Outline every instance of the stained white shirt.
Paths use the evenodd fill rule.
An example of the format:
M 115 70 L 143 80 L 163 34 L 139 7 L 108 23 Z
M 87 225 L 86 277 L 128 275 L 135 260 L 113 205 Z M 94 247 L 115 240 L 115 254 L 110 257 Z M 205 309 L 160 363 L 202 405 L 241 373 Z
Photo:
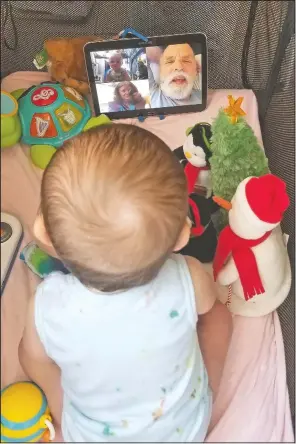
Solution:
M 92 291 L 85 287 L 72 274 L 52 273 L 37 289 L 35 309 L 35 322 L 37 331 L 49 357 L 53 359 L 61 369 L 64 398 L 62 418 L 62 432 L 66 442 L 203 442 L 210 421 L 212 402 L 208 379 L 196 334 L 197 315 L 193 285 L 185 259 L 180 255 L 172 255 L 166 262 L 155 279 L 148 284 L 125 291 L 109 294 Z

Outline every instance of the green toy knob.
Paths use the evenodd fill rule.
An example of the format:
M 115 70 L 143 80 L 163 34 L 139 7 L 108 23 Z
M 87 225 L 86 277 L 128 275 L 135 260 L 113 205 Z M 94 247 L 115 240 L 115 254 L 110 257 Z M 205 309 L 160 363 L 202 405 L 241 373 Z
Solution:
M 15 98 L 10 94 L 6 92 L 1 90 L 1 148 L 4 148 L 12 146 L 20 140 L 21 136 L 21 127 L 20 120 L 18 114 L 18 104 Z
M 49 163 L 56 150 L 52 145 L 32 145 L 30 151 L 31 158 L 34 165 L 41 169 L 45 169 L 46 167 Z
M 26 91 L 26 88 L 22 88 L 18 89 L 14 91 L 11 92 L 11 94 L 17 101 L 21 95 Z
M 92 128 L 107 124 L 111 124 L 112 123 L 111 121 L 106 115 L 102 114 L 102 115 L 95 117 L 91 117 L 83 129 L 83 132 L 87 131 Z

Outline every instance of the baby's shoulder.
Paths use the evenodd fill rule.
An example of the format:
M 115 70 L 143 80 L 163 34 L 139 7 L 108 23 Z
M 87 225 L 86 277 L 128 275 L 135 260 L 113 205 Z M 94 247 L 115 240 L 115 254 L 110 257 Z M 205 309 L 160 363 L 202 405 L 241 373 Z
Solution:
M 46 277 L 37 288 L 35 296 L 34 307 L 34 321 L 37 332 L 45 348 L 48 355 L 55 361 L 58 353 L 62 350 L 68 350 L 77 326 L 77 320 L 80 314 L 80 319 L 84 320 L 79 311 L 84 294 L 85 288 L 72 274 L 65 275 L 59 272 L 55 272 Z
M 79 281 L 71 274 L 65 274 L 61 272 L 53 272 L 46 276 L 38 287 L 43 289 L 50 290 L 58 289 L 61 287 L 66 287 L 76 285 Z
M 161 281 L 167 285 L 173 283 L 176 287 L 181 286 L 181 287 L 188 286 L 188 281 L 191 281 L 190 271 L 187 265 L 186 260 L 183 255 L 179 254 L 171 254 L 164 264 L 159 273 L 157 279 Z
M 64 304 L 65 301 L 73 300 L 84 288 L 77 278 L 71 274 L 64 274 L 60 272 L 54 272 L 47 276 L 41 283 L 37 288 L 35 296 L 36 300 L 39 304 L 46 305 L 49 309 L 50 306 L 57 307 Z

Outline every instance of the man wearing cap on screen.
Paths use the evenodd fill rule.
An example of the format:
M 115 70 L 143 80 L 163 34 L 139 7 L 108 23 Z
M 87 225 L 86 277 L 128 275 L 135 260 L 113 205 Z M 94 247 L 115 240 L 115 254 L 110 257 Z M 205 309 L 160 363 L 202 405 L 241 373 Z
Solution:
M 158 47 L 146 48 L 146 52 L 148 61 L 148 74 L 152 108 L 158 108 L 176 106 L 192 105 L 202 103 L 202 99 L 201 90 L 196 88 L 199 79 L 200 67 L 195 57 L 193 50 L 189 44 L 168 45 L 163 51 Z M 157 72 L 159 69 L 159 80 Z

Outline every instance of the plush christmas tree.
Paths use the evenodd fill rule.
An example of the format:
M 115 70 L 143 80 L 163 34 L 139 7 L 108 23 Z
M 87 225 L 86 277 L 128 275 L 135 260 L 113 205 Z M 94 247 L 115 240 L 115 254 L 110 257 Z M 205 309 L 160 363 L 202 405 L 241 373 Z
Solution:
M 220 110 L 212 125 L 212 142 L 211 144 L 212 156 L 209 161 L 211 168 L 213 195 L 231 201 L 240 182 L 246 178 L 252 176 L 258 177 L 268 173 L 268 161 L 253 131 L 244 118 L 245 113 L 241 108 L 243 98 L 241 97 L 236 100 L 231 96 L 228 96 L 229 104 L 227 108 Z M 222 210 L 219 228 L 223 228 L 227 223 L 228 218 L 226 210 Z

